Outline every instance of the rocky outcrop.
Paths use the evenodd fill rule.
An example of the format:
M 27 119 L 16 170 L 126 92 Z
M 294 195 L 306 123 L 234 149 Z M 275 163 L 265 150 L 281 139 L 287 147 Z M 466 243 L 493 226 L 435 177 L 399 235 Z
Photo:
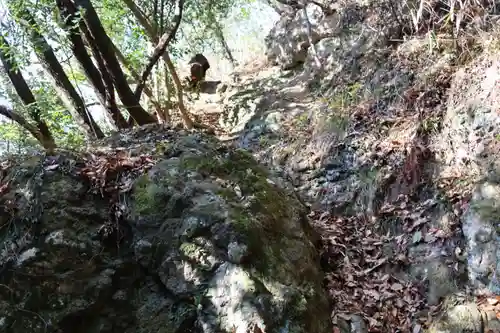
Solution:
M 341 29 L 340 22 L 340 15 L 334 11 L 325 13 L 323 9 L 315 4 L 310 3 L 302 10 L 296 11 L 291 14 L 282 16 L 272 29 L 266 39 L 266 53 L 268 60 L 272 63 L 280 66 L 284 69 L 290 69 L 305 62 L 309 47 L 324 38 L 332 36 L 338 33 Z
M 435 138 L 434 143 L 440 159 L 442 172 L 460 174 L 463 178 L 478 182 L 470 198 L 466 204 L 464 213 L 461 217 L 463 233 L 467 241 L 468 269 L 469 280 L 474 289 L 481 293 L 488 292 L 496 295 L 500 294 L 500 212 L 499 208 L 500 190 L 498 185 L 500 168 L 498 156 L 500 145 L 499 137 L 500 115 L 498 111 L 500 104 L 498 89 L 498 82 L 500 75 L 499 56 L 483 54 L 454 74 L 447 102 L 447 107 L 443 122 L 443 131 Z
M 400 330 L 418 332 L 431 325 L 433 332 L 485 332 L 498 330 L 499 294 L 500 241 L 498 224 L 500 123 L 498 85 L 499 75 L 497 35 L 498 11 L 493 4 L 479 8 L 475 19 L 464 18 L 461 36 L 450 39 L 444 26 L 437 37 L 433 35 L 439 14 L 432 12 L 424 13 L 418 29 L 411 21 L 411 6 L 393 1 L 353 1 L 345 1 L 332 13 L 326 13 L 314 4 L 308 4 L 306 9 L 283 16 L 270 33 L 267 42 L 267 59 L 278 67 L 266 69 L 268 76 L 229 86 L 220 123 L 226 129 L 240 134 L 237 143 L 250 150 L 262 161 L 281 169 L 290 176 L 297 190 L 323 218 L 316 223 L 326 240 L 325 253 L 333 273 L 326 273 L 334 308 L 333 317 L 341 331 L 349 332 L 357 321 L 349 314 L 350 329 L 339 314 L 347 312 L 348 302 L 340 305 L 340 299 L 349 297 L 338 288 L 350 283 L 360 283 L 359 296 L 354 303 L 368 312 L 369 302 L 376 302 L 371 319 L 366 313 L 364 319 L 374 328 L 380 318 L 385 318 L 382 331 Z M 351 273 L 352 267 L 347 264 L 345 273 L 338 268 L 343 265 L 332 258 L 343 245 L 347 251 L 358 244 L 367 242 L 365 235 L 353 241 L 340 244 L 342 239 L 352 237 L 354 220 L 374 234 L 391 235 L 392 240 L 378 249 L 389 263 L 379 273 L 388 271 L 415 288 L 425 301 L 406 310 L 389 308 L 391 300 L 380 298 L 381 285 L 368 292 L 358 279 L 338 281 L 340 276 Z M 407 311 L 411 318 L 406 325 L 387 314 Z M 426 311 L 432 312 L 433 324 L 418 317 L 423 303 Z M 439 316 L 434 308 L 446 300 L 453 300 Z M 379 281 L 380 275 L 367 278 L 362 272 L 363 278 Z M 366 253 L 358 260 L 365 263 Z
M 468 168 L 471 173 L 482 174 L 486 172 L 499 174 L 500 163 L 496 156 L 500 150 L 500 116 L 499 112 L 500 104 L 500 94 L 498 90 L 498 83 L 500 79 L 500 58 L 496 55 L 482 55 L 468 65 L 463 67 L 455 73 L 447 102 L 447 108 L 443 123 L 444 124 L 442 134 L 436 144 L 441 152 L 440 157 L 445 165 L 453 165 L 459 168 Z
M 54 156 L 35 156 L 16 161 L 5 161 L 1 172 L 0 201 L 1 250 L 0 255 L 0 327 L 3 332 L 27 333 L 46 332 L 124 332 L 128 333 L 177 332 L 285 332 L 330 333 L 332 329 L 315 247 L 315 235 L 309 226 L 305 208 L 281 180 L 262 167 L 246 152 L 223 147 L 213 139 L 198 133 L 154 126 L 114 136 L 86 153 L 59 152 Z
M 490 294 L 496 295 L 500 294 L 500 236 L 498 232 L 500 225 L 500 187 L 497 183 L 487 182 L 478 186 L 471 200 L 467 205 L 467 209 L 462 217 L 462 229 L 467 241 L 468 266 L 469 280 L 476 290 L 481 290 L 486 287 Z
M 498 332 L 500 329 L 500 322 L 496 316 L 494 311 L 487 312 L 487 313 L 480 311 L 475 303 L 471 302 L 463 302 L 465 303 L 449 307 L 444 313 L 442 317 L 431 326 L 428 332 L 431 333 L 450 333 L 489 332 Z

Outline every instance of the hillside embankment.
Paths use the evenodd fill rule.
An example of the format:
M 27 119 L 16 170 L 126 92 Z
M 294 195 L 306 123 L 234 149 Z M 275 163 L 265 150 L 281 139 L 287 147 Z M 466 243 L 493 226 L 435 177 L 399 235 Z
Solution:
M 499 332 L 500 258 L 500 185 L 499 181 L 500 111 L 499 4 L 491 1 L 442 2 L 436 1 L 343 1 L 324 5 L 308 4 L 305 10 L 289 8 L 267 36 L 267 57 L 245 65 L 226 82 L 218 100 L 209 104 L 223 139 L 251 151 L 260 161 L 285 175 L 309 206 L 316 230 L 323 236 L 322 265 L 326 273 L 325 286 L 329 293 L 334 326 L 342 332 L 422 332 Z M 205 109 L 202 102 L 197 108 L 200 114 Z

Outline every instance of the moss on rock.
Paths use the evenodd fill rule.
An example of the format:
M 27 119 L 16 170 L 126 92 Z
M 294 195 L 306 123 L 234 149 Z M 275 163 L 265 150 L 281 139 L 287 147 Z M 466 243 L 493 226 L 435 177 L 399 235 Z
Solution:
M 321 278 L 318 273 L 315 249 L 298 221 L 303 218 L 305 207 L 282 188 L 275 185 L 269 172 L 259 165 L 249 153 L 243 150 L 236 150 L 221 156 L 208 154 L 203 156 L 184 156 L 181 160 L 181 165 L 186 169 L 195 170 L 205 176 L 220 179 L 225 183 L 231 185 L 219 190 L 217 194 L 224 198 L 228 204 L 231 224 L 239 234 L 244 235 L 250 251 L 250 259 L 244 263 L 253 275 L 263 283 L 268 290 L 274 290 L 277 294 L 282 293 L 285 285 L 290 297 L 288 318 L 309 316 L 309 319 L 301 318 L 301 322 L 309 321 L 307 329 L 313 332 L 322 331 L 321 326 L 328 326 L 328 323 L 322 323 L 315 320 L 315 312 L 324 312 L 325 308 L 313 309 L 308 302 L 318 302 L 318 284 Z M 298 331 L 306 328 L 302 327 Z

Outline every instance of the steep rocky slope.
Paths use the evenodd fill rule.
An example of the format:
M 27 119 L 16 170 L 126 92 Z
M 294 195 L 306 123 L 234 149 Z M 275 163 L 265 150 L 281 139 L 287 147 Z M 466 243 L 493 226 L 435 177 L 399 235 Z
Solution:
M 500 123 L 498 83 L 500 76 L 498 2 L 484 0 L 440 1 L 343 0 L 334 2 L 318 1 L 302 10 L 289 8 L 267 37 L 267 59 L 244 66 L 214 94 L 193 106 L 193 113 L 216 126 L 221 143 L 203 134 L 156 125 L 118 134 L 83 153 L 67 152 L 3 162 L 0 174 L 0 245 L 0 328 L 8 333 L 41 332 L 180 332 L 296 333 L 333 332 L 400 332 L 479 333 L 500 332 L 500 186 L 499 167 Z M 250 151 L 270 172 L 239 148 Z
M 322 264 L 326 273 L 325 286 L 330 295 L 335 332 L 420 332 L 428 329 L 433 332 L 499 332 L 500 282 L 500 184 L 498 175 L 500 138 L 499 57 L 498 3 L 490 1 L 439 2 L 353 1 L 336 1 L 328 11 L 310 3 L 305 10 L 292 10 L 279 21 L 267 37 L 267 60 L 244 67 L 226 86 L 221 97 L 219 124 L 232 143 L 250 150 L 262 162 L 285 173 L 310 206 L 315 226 L 323 237 Z

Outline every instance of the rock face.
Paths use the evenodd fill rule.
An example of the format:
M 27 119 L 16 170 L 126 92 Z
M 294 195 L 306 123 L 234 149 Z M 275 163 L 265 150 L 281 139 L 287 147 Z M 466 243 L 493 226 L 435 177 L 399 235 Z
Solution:
M 467 244 L 469 282 L 475 289 L 486 291 L 498 295 L 500 291 L 500 211 L 499 207 L 500 193 L 499 178 L 500 166 L 498 158 L 498 153 L 500 146 L 499 134 L 500 116 L 498 109 L 500 105 L 500 96 L 498 92 L 498 81 L 500 77 L 500 69 L 498 55 L 487 55 L 479 57 L 468 65 L 461 69 L 454 75 L 447 102 L 447 108 L 443 123 L 443 131 L 437 139 L 436 145 L 440 150 L 440 156 L 442 164 L 460 170 L 467 170 L 467 174 L 480 176 L 476 187 L 462 217 L 462 228 Z
M 253 151 L 260 161 L 280 168 L 291 177 L 297 190 L 315 211 L 332 213 L 337 221 L 319 221 L 325 239 L 333 239 L 332 248 L 339 248 L 334 230 L 348 229 L 338 216 L 359 217 L 374 222 L 375 233 L 389 234 L 398 240 L 382 250 L 392 263 L 386 266 L 400 274 L 403 280 L 416 284 L 427 305 L 432 307 L 458 295 L 466 294 L 468 298 L 459 300 L 452 306 L 443 308 L 443 316 L 432 325 L 433 332 L 498 332 L 497 316 L 500 306 L 496 298 L 490 306 L 469 302 L 476 295 L 500 295 L 500 185 L 500 130 L 499 96 L 500 64 L 497 45 L 489 45 L 489 39 L 496 41 L 498 20 L 469 23 L 467 33 L 474 37 L 480 23 L 487 35 L 463 39 L 464 45 L 474 45 L 474 50 L 466 58 L 454 45 L 446 43 L 435 49 L 419 35 L 413 38 L 408 5 L 391 1 L 370 1 L 354 0 L 344 2 L 329 14 L 315 4 L 282 17 L 267 37 L 267 60 L 281 68 L 267 69 L 268 75 L 248 83 L 244 79 L 228 87 L 220 126 L 239 135 L 238 144 Z M 332 283 L 330 293 L 334 295 L 332 318 L 347 310 L 338 302 L 339 284 Z M 377 303 L 381 314 L 389 323 L 382 331 L 395 329 L 395 321 L 387 319 L 391 311 Z M 399 330 L 419 332 L 429 322 L 419 323 L 412 317 L 413 322 Z M 336 321 L 342 332 L 354 331 L 355 320 L 351 317 L 350 324 Z M 338 261 L 332 260 L 333 281 L 343 275 Z M 367 310 L 369 302 L 356 300 Z M 362 285 L 360 293 L 370 294 Z M 364 242 L 366 237 L 347 245 Z M 330 273 L 325 267 L 327 282 Z
M 500 237 L 497 232 L 500 226 L 500 208 L 498 203 L 500 202 L 500 185 L 488 182 L 478 186 L 466 211 L 462 218 L 463 222 L 462 229 L 467 241 L 468 249 L 468 267 L 469 279 L 471 283 L 475 288 L 480 289 L 487 288 L 491 293 L 496 295 L 500 294 Z
M 280 181 L 256 163 L 248 153 L 223 147 L 205 135 L 163 128 L 146 128 L 136 132 L 130 132 L 115 136 L 89 154 L 62 152 L 55 156 L 37 156 L 3 167 L 0 203 L 1 248 L 0 257 L 0 327 L 2 332 L 16 333 L 61 332 L 103 333 L 108 332 L 144 333 L 195 332 L 287 332 L 330 333 L 331 329 L 328 305 L 321 284 L 322 279 L 314 245 L 315 236 L 309 226 L 304 205 Z
M 311 45 L 316 43 L 321 39 L 335 35 L 339 29 L 340 17 L 336 12 L 329 15 L 323 13 L 322 9 L 318 6 L 314 4 L 307 4 L 305 10 L 301 10 L 296 12 L 291 15 L 283 15 L 270 32 L 266 40 L 266 45 L 267 49 L 266 53 L 268 60 L 284 69 L 292 68 L 304 62 L 308 53 L 308 49 Z
M 459 70 L 454 76 L 447 105 L 447 111 L 443 122 L 444 126 L 440 143 L 443 152 L 442 157 L 445 163 L 467 168 L 476 173 L 491 172 L 498 173 L 500 169 L 500 163 L 496 157 L 500 147 L 499 135 L 500 117 L 498 110 L 500 106 L 500 94 L 498 90 L 498 82 L 500 78 L 500 58 L 496 55 L 480 57 L 470 64 Z

